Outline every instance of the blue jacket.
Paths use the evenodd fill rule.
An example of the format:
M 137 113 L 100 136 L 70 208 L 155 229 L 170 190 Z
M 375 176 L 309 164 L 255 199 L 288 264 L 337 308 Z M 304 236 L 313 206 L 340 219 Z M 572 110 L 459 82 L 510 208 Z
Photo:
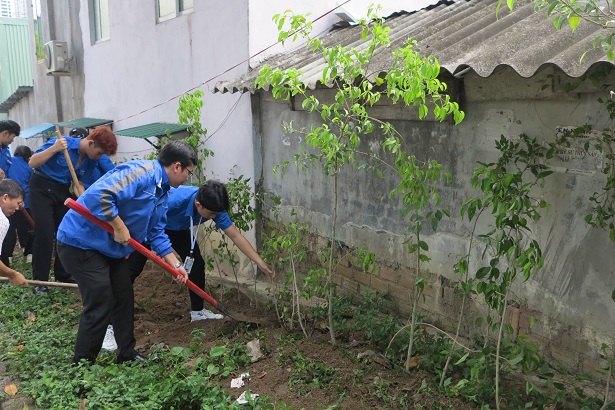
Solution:
M 193 225 L 197 225 L 210 219 L 202 219 L 196 210 L 194 203 L 199 186 L 182 186 L 175 188 L 171 188 L 169 194 L 166 229 L 177 231 L 185 230 L 190 228 L 190 217 L 192 216 Z M 227 212 L 219 212 L 213 220 L 216 225 L 222 230 L 229 228 L 233 223 Z
M 1 169 L 5 172 L 5 176 L 7 174 L 10 167 L 12 163 L 12 157 L 9 149 L 8 146 L 4 146 L 0 145 L 0 169 Z
M 23 189 L 25 193 L 23 201 L 25 208 L 29 208 L 29 199 L 28 195 L 29 189 L 29 181 L 33 171 L 25 160 L 21 157 L 17 156 L 18 157 L 12 157 L 12 164 L 7 174 L 7 177 L 14 180 L 18 182 Z
M 98 160 L 96 166 L 91 174 L 84 175 L 80 180 L 84 185 L 85 190 L 86 189 L 103 175 L 115 167 L 113 163 L 105 153 Z
M 94 183 L 76 200 L 98 218 L 108 222 L 119 215 L 128 229 L 132 238 L 141 243 L 147 238 L 153 251 L 161 257 L 172 252 L 170 241 L 164 231 L 166 224 L 166 217 L 169 183 L 165 170 L 157 160 L 137 160 L 126 162 L 117 166 Z M 114 241 L 113 236 L 87 220 L 74 211 L 70 209 L 63 219 L 57 231 L 57 239 L 61 242 L 78 248 L 96 250 L 107 256 L 114 258 L 123 258 L 134 251 L 130 246 L 120 244 Z
M 81 181 L 84 179 L 88 180 L 94 173 L 99 160 L 93 160 L 86 156 L 82 160 L 81 164 L 77 165 L 80 156 L 79 149 L 81 138 L 65 137 L 67 144 L 67 149 L 77 177 Z M 56 181 L 63 184 L 69 184 L 73 181 L 70 173 L 64 153 L 61 151 L 56 153 L 44 164 L 36 168 Z M 53 145 L 57 139 L 57 137 L 52 138 L 34 153 L 42 152 Z

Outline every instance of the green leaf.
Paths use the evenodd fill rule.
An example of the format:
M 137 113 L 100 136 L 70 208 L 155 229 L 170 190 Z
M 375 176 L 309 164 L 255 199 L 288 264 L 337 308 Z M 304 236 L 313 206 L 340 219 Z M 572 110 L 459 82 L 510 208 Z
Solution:
M 569 17 L 568 22 L 569 26 L 571 27 L 572 31 L 575 31 L 581 20 L 581 19 L 579 16 L 575 15 Z
M 468 352 L 458 360 L 455 364 L 456 365 L 458 365 L 462 363 L 466 360 L 469 355 L 469 352 Z

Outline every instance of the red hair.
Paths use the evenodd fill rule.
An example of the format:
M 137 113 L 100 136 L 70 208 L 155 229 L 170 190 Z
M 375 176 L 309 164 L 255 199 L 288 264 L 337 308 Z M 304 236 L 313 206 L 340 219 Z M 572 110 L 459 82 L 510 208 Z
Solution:
M 97 146 L 102 148 L 105 154 L 110 155 L 115 155 L 118 146 L 116 137 L 112 131 L 107 127 L 97 127 L 88 135 L 87 139 L 92 140 Z

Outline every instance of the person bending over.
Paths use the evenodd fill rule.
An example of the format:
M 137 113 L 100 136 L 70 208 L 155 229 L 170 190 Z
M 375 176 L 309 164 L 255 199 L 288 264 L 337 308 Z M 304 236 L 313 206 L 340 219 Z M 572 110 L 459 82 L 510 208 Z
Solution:
M 57 236 L 59 257 L 78 284 L 83 306 L 78 329 L 73 361 L 75 365 L 84 359 L 93 363 L 101 349 L 108 323 L 112 323 L 119 347 L 117 362 L 148 360 L 135 350 L 134 323 L 134 292 L 129 273 L 127 256 L 134 251 L 128 244 L 131 238 L 143 243 L 147 237 L 154 251 L 183 275 L 179 280 L 186 282 L 187 274 L 172 251 L 169 237 L 164 233 L 169 187 L 177 187 L 186 181 L 197 163 L 197 156 L 191 146 L 181 141 L 171 141 L 162 148 L 156 160 L 135 160 L 126 162 L 117 166 L 91 185 L 77 201 L 98 218 L 111 224 L 114 231 L 113 236 L 70 209 L 60 224 Z
M 225 185 L 219 181 L 209 180 L 199 187 L 195 186 L 182 186 L 170 190 L 165 231 L 169 237 L 173 248 L 184 261 L 188 260 L 188 264 L 192 264 L 188 278 L 203 290 L 205 285 L 205 263 L 198 244 L 198 225 L 212 219 L 218 228 L 224 232 L 244 255 L 257 264 L 258 268 L 273 279 L 273 271 L 261 258 L 250 243 L 234 225 L 227 212 L 229 208 L 229 202 L 228 193 Z M 195 293 L 190 290 L 191 312 L 191 321 L 213 318 L 221 318 L 221 315 L 217 315 L 204 308 L 203 299 Z M 135 252 L 130 257 L 130 271 L 133 282 L 143 270 L 146 260 L 144 256 Z M 196 233 L 193 234 L 192 226 L 197 226 Z
M 4 241 L 7 232 L 9 228 L 9 222 L 7 217 L 12 215 L 21 207 L 24 193 L 23 190 L 17 182 L 9 179 L 1 179 L 0 184 L 0 244 Z M 27 286 L 28 284 L 24 276 L 20 273 L 6 266 L 0 260 L 0 276 L 9 278 L 9 284 L 17 286 Z

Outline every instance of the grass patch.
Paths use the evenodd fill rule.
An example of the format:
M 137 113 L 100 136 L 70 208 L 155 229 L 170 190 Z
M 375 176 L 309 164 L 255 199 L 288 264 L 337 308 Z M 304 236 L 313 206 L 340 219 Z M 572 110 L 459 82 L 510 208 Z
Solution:
M 81 306 L 75 293 L 66 289 L 50 288 L 49 295 L 35 296 L 30 289 L 12 287 L 7 284 L 0 284 L 0 360 L 4 362 L 8 376 L 20 380 L 19 394 L 31 397 L 38 407 L 48 409 L 77 409 L 87 401 L 87 409 L 240 409 L 279 409 L 288 408 L 282 403 L 273 404 L 267 397 L 260 397 L 245 407 L 235 404 L 231 395 L 223 390 L 218 383 L 221 379 L 249 364 L 250 359 L 243 345 L 226 342 L 222 345 L 206 349 L 201 347 L 202 329 L 194 329 L 192 342 L 186 347 L 154 346 L 150 353 L 151 361 L 116 365 L 114 353 L 102 351 L 95 365 L 71 366 L 77 327 Z M 18 263 L 14 266 L 28 277 L 28 265 Z M 0 392 L 0 401 L 6 397 L 5 392 Z

